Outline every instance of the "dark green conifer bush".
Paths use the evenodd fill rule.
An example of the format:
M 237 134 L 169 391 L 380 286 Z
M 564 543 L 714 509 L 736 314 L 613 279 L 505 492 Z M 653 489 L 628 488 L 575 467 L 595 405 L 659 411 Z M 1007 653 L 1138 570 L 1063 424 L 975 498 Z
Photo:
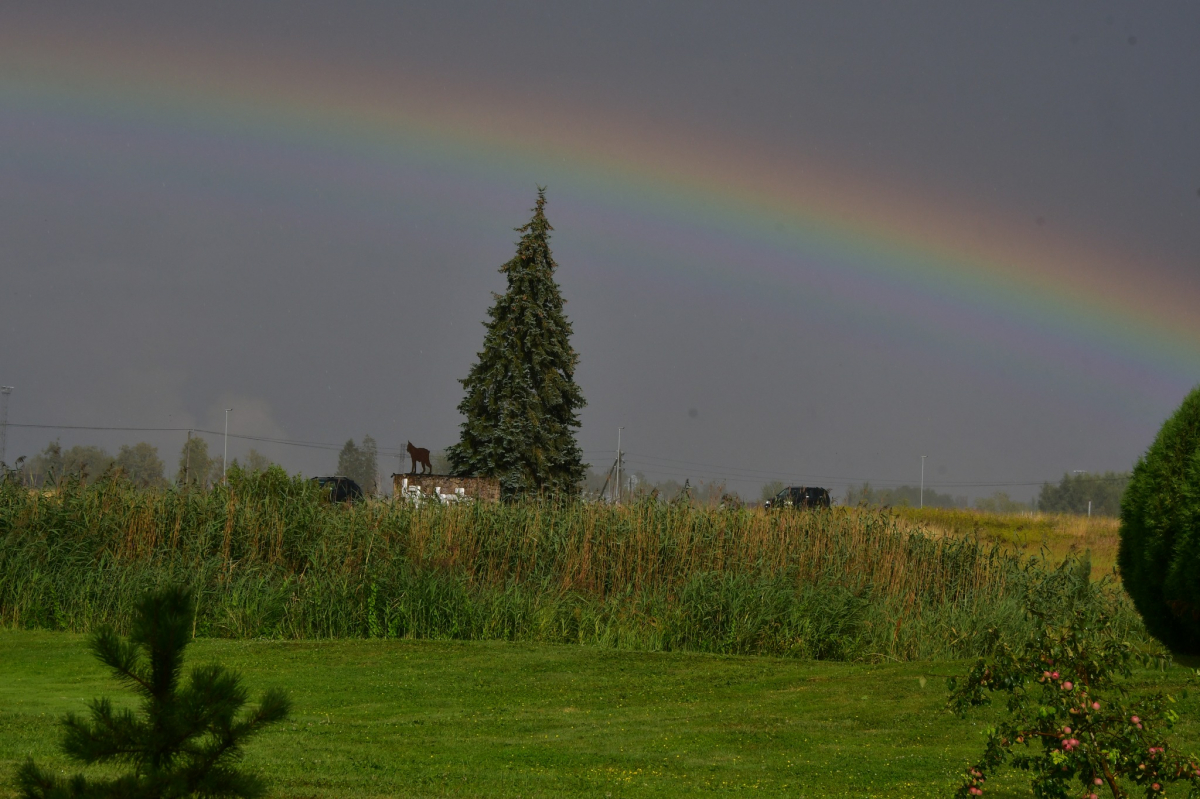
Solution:
M 63 751 L 72 759 L 85 764 L 113 763 L 130 765 L 130 772 L 114 778 L 87 779 L 83 774 L 64 780 L 28 761 L 18 771 L 18 785 L 23 799 L 83 799 L 93 797 L 120 797 L 124 799 L 170 799 L 176 797 L 257 797 L 266 791 L 262 780 L 237 768 L 244 742 L 266 725 L 286 718 L 290 702 L 280 690 L 269 690 L 258 707 L 242 715 L 248 696 L 237 675 L 216 664 L 193 668 L 186 682 L 181 683 L 184 649 L 189 642 L 194 604 L 190 591 L 170 587 L 150 594 L 139 603 L 129 639 L 125 641 L 110 628 L 100 629 L 89 642 L 93 654 L 113 671 L 114 676 L 142 697 L 141 711 L 116 710 L 107 698 L 91 702 L 91 721 L 69 714 L 64 720 Z
M 1189 394 L 1177 412 L 1165 422 L 1154 442 L 1136 465 L 1122 501 L 1118 564 L 1124 584 L 1149 632 L 1178 654 L 1200 654 L 1200 387 Z

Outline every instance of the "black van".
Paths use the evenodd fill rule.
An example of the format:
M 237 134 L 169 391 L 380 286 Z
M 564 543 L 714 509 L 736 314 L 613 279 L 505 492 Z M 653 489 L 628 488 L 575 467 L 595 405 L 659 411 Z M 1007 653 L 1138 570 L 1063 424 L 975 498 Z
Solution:
M 310 479 L 318 483 L 322 491 L 322 496 L 332 502 L 344 502 L 361 500 L 364 496 L 362 489 L 355 481 L 346 476 L 335 476 L 315 477 Z
M 763 507 L 768 508 L 792 507 L 797 508 L 828 508 L 832 505 L 829 490 L 821 487 L 803 487 L 789 486 L 781 491 L 772 499 L 765 502 Z

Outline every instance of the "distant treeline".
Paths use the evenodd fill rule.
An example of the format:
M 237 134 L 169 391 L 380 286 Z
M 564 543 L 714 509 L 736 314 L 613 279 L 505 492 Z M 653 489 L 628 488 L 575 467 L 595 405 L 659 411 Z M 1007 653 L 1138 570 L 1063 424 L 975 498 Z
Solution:
M 29 487 L 40 488 L 53 487 L 65 480 L 95 482 L 119 475 L 138 488 L 164 488 L 171 485 L 198 488 L 209 488 L 222 482 L 226 471 L 235 467 L 249 473 L 264 473 L 273 463 L 268 457 L 252 447 L 242 461 L 234 456 L 226 465 L 222 451 L 210 454 L 208 444 L 201 436 L 190 436 L 181 448 L 175 473 L 170 476 L 156 446 L 144 442 L 121 446 L 115 456 L 103 447 L 91 445 L 75 445 L 65 449 L 56 439 L 31 458 L 20 457 L 15 464 L 2 466 L 14 479 Z M 378 445 L 370 435 L 365 435 L 358 445 L 350 438 L 339 452 L 336 473 L 350 477 L 369 493 L 376 493 L 380 490 Z
M 924 489 L 922 502 L 922 493 L 920 487 L 904 485 L 893 488 L 875 488 L 867 481 L 858 486 L 849 486 L 842 501 L 849 506 L 884 507 L 916 507 L 922 504 L 928 507 L 951 508 L 960 508 L 971 507 L 967 496 L 957 496 L 941 493 L 930 487 Z
M 205 439 L 193 436 L 181 449 L 175 474 L 169 479 L 157 448 L 145 442 L 121 446 L 115 456 L 99 446 L 77 445 L 65 449 L 55 440 L 30 459 L 18 459 L 14 476 L 29 487 L 47 487 L 67 478 L 91 482 L 118 473 L 139 488 L 162 488 L 172 484 L 207 488 L 220 484 L 225 465 L 220 452 L 210 455 Z M 1087 515 L 1090 501 L 1092 515 L 1119 516 L 1120 501 L 1131 476 L 1129 472 L 1065 473 L 1059 483 L 1043 483 L 1038 496 L 1029 503 L 1012 498 L 1004 490 L 972 502 L 968 496 L 943 493 L 928 485 L 922 492 L 919 486 L 906 485 L 878 489 L 868 482 L 848 487 L 840 502 L 845 506 L 878 508 L 895 507 L 971 508 L 996 513 L 1044 512 Z M 654 482 L 638 471 L 622 479 L 622 498 L 633 501 L 650 497 L 665 501 L 685 501 L 696 505 L 739 504 L 743 501 L 720 480 L 679 483 L 673 480 Z M 339 453 L 336 473 L 351 477 L 370 494 L 380 491 L 378 446 L 368 434 L 357 444 L 349 439 Z M 266 456 L 251 448 L 243 463 L 234 457 L 228 464 L 252 473 L 265 471 L 272 463 Z M 611 494 L 611 476 L 592 472 L 585 479 L 584 496 L 598 499 L 602 488 Z M 773 481 L 762 486 L 761 501 L 769 500 L 785 487 L 783 482 Z M 435 471 L 442 473 L 448 469 L 443 451 L 434 454 Z
M 1060 483 L 1044 483 L 1037 497 L 1030 503 L 1011 498 L 1007 492 L 999 491 L 989 497 L 976 499 L 973 504 L 976 509 L 996 513 L 1015 513 L 1035 511 L 1048 513 L 1087 514 L 1090 500 L 1092 515 L 1118 516 L 1120 512 L 1120 501 L 1131 475 L 1127 472 L 1108 472 L 1102 473 L 1086 473 L 1064 474 Z M 926 507 L 945 508 L 971 508 L 972 504 L 966 495 L 953 496 L 926 486 L 922 503 L 920 487 L 916 486 L 901 486 L 894 488 L 878 489 L 866 483 L 848 488 L 843 498 L 844 504 L 851 506 L 880 507 L 916 507 L 922 504 Z
M 952 509 L 963 509 L 972 507 L 969 497 L 938 492 L 935 488 L 925 487 L 923 494 L 919 486 L 905 485 L 887 489 L 876 489 L 867 482 L 861 485 L 849 487 L 843 499 L 845 504 L 853 506 L 878 507 L 926 507 Z M 1032 504 L 1011 498 L 1007 492 L 999 491 L 988 497 L 977 498 L 974 503 L 975 509 L 995 513 L 1028 513 L 1033 509 Z
M 64 449 L 56 439 L 31 458 L 19 458 L 12 468 L 12 477 L 29 487 L 42 488 L 54 486 L 64 480 L 94 482 L 118 475 L 140 488 L 162 488 L 171 484 L 207 487 L 221 482 L 224 466 L 221 453 L 210 457 L 207 443 L 201 437 L 190 437 L 181 449 L 177 471 L 172 480 L 167 478 L 165 465 L 155 446 L 145 442 L 121 446 L 115 456 L 103 447 L 88 445 L 75 445 Z M 252 472 L 265 471 L 271 464 L 268 458 L 252 448 L 242 464 L 235 458 L 228 462 Z
M 1119 516 L 1121 498 L 1131 478 L 1131 472 L 1108 472 L 1102 473 L 1086 473 L 1064 474 L 1059 484 L 1044 483 L 1038 498 L 1038 510 L 1044 512 L 1082 514 L 1088 513 L 1090 500 L 1092 515 Z

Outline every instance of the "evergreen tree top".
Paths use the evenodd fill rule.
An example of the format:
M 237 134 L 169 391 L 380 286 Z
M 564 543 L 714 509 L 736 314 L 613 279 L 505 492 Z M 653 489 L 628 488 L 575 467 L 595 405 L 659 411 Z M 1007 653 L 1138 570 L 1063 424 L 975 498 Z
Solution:
M 548 233 L 554 229 L 550 224 L 545 214 L 546 199 L 545 195 L 546 187 L 537 186 L 537 198 L 530 221 L 521 226 L 514 228 L 514 231 L 524 234 L 531 234 L 545 239 L 549 238 Z M 505 271 L 511 262 L 501 267 L 501 271 Z
M 511 293 L 514 282 L 521 288 L 533 288 L 534 286 L 524 286 L 521 281 L 531 281 L 543 284 L 543 288 L 551 289 L 549 299 L 555 300 L 560 307 L 563 303 L 556 284 L 552 282 L 552 276 L 558 267 L 549 248 L 550 234 L 553 230 L 545 214 L 545 187 L 538 187 L 538 195 L 530 222 L 513 230 L 522 234 L 517 244 L 517 251 L 514 257 L 500 267 L 499 271 L 507 275 Z M 530 299 L 527 295 L 521 299 Z

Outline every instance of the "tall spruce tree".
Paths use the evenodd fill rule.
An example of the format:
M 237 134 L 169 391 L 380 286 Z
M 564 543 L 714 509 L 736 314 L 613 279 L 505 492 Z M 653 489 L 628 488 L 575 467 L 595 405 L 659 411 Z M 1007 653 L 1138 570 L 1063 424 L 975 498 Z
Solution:
M 457 408 L 465 416 L 459 442 L 446 450 L 452 474 L 499 477 L 504 498 L 528 495 L 577 495 L 586 468 L 573 432 L 579 427 L 578 412 L 586 403 L 573 377 L 579 359 L 569 342 L 572 329 L 563 311 L 564 301 L 553 275 L 557 267 L 549 248 L 551 227 L 545 215 L 545 188 L 540 186 L 532 219 L 517 230 L 521 235 L 515 257 L 499 269 L 507 278 L 507 289 L 489 310 L 483 347 L 463 384 L 466 396 Z

